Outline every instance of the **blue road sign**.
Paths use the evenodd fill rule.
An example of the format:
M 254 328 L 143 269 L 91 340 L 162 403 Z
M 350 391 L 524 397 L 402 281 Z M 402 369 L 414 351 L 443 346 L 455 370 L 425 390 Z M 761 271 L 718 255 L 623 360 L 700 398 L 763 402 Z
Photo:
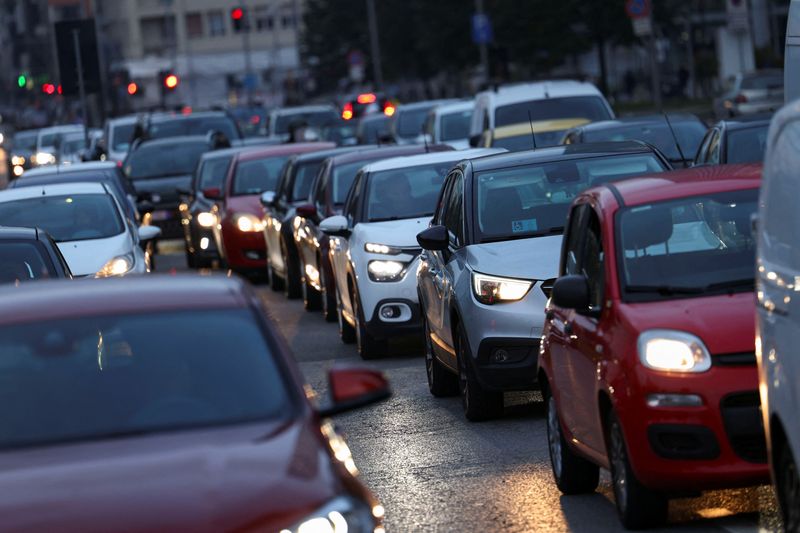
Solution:
M 485 14 L 476 14 L 472 16 L 472 39 L 475 44 L 487 44 L 492 42 L 493 38 L 493 31 L 490 18 Z

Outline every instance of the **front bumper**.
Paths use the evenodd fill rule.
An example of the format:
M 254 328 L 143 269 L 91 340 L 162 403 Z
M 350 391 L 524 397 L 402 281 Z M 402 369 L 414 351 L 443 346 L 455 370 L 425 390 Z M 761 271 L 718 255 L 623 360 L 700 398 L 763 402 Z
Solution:
M 229 267 L 235 271 L 242 272 L 266 272 L 266 245 L 263 232 L 241 232 L 229 222 L 225 221 L 222 228 L 222 245 L 224 246 L 225 258 Z
M 385 339 L 394 337 L 417 336 L 421 335 L 422 329 L 421 313 L 418 303 L 409 300 L 391 298 L 380 301 L 376 306 L 372 317 L 366 324 L 367 333 L 378 339 Z M 399 316 L 395 318 L 385 318 L 382 313 L 382 309 L 390 309 L 395 313 L 400 310 Z
M 148 216 L 151 224 L 160 228 L 162 232 L 159 239 L 163 240 L 180 239 L 184 237 L 181 214 L 177 206 L 157 206 Z
M 198 258 L 206 260 L 217 260 L 220 258 L 212 228 L 201 227 L 194 218 L 185 217 L 183 220 L 184 228 L 184 235 L 186 243 L 186 248 L 188 252 Z
M 408 264 L 405 275 L 399 281 L 387 282 L 379 282 L 371 280 L 366 267 L 370 260 L 386 260 L 387 256 L 369 255 L 364 259 L 364 271 L 357 277 L 358 287 L 358 292 L 366 324 L 367 331 L 373 336 L 379 339 L 417 335 L 421 335 L 422 325 L 415 274 L 419 263 L 419 256 L 396 256 L 399 261 L 407 260 Z M 399 311 L 399 316 L 388 318 L 382 316 L 381 311 L 387 306 Z

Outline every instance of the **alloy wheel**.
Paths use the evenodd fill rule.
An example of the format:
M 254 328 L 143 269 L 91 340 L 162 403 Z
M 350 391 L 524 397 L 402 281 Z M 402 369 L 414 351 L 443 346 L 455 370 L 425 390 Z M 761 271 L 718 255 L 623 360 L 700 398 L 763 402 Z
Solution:
M 611 425 L 609 438 L 610 442 L 610 460 L 613 474 L 615 498 L 620 509 L 625 512 L 627 508 L 628 493 L 627 481 L 626 452 L 624 440 L 621 429 L 618 422 L 614 420 Z
M 562 459 L 561 430 L 555 401 L 552 395 L 548 395 L 547 418 L 548 442 L 553 469 L 557 478 L 561 478 L 563 466 Z

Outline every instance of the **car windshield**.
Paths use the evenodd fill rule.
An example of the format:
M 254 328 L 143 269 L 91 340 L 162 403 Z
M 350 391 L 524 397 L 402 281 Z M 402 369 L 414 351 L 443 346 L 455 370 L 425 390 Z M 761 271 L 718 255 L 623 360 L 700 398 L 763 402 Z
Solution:
M 396 131 L 399 136 L 403 138 L 415 138 L 422 133 L 422 129 L 427 117 L 428 113 L 433 106 L 432 106 L 398 110 L 397 117 Z
M 336 166 L 333 171 L 332 190 L 331 194 L 334 204 L 339 205 L 344 204 L 345 200 L 359 170 L 371 161 L 362 161 Z
M 97 194 L 82 194 L 67 196 L 40 196 L 32 198 L 9 201 L 0 203 L 0 226 L 29 227 L 37 227 L 45 230 L 58 242 L 76 241 L 108 238 L 124 232 L 123 224 L 114 201 L 109 194 Z
M 768 123 L 761 126 L 738 130 L 729 131 L 727 137 L 727 163 L 731 164 L 744 163 L 750 163 L 763 162 L 765 155 L 769 127 Z
M 292 195 L 292 201 L 299 201 L 307 199 L 309 197 L 314 180 L 322 167 L 323 161 L 309 161 L 295 164 L 293 168 L 295 173 Z
M 441 117 L 441 140 L 446 141 L 466 139 L 469 137 L 472 114 L 472 110 L 468 110 L 455 113 L 446 114 Z
M 203 161 L 199 170 L 199 177 L 197 185 L 197 189 L 201 191 L 206 189 L 213 188 L 222 189 L 229 165 L 234 156 L 216 157 Z
M 495 115 L 495 127 L 500 127 L 532 121 L 536 122 L 560 119 L 586 119 L 590 121 L 598 121 L 612 118 L 606 105 L 600 97 L 592 96 L 584 96 L 580 97 L 572 97 L 543 99 L 506 105 L 497 108 Z
M 0 450 L 83 441 L 92 441 L 196 428 L 221 426 L 281 419 L 291 411 L 291 401 L 271 348 L 250 312 L 245 310 L 222 309 L 218 310 L 162 312 L 76 318 L 0 328 L 0 365 L 2 372 L 0 415 Z
M 39 146 L 42 148 L 50 148 L 55 147 L 56 141 L 60 135 L 59 133 L 48 133 L 46 134 L 42 134 L 40 139 Z
M 41 245 L 33 242 L 7 242 L 0 242 L 0 284 L 6 284 L 10 283 L 17 284 L 28 281 L 50 278 L 56 275 L 51 261 L 47 258 Z
M 601 129 L 595 129 L 589 128 L 584 135 L 584 142 L 622 141 L 637 140 L 646 142 L 656 147 L 669 159 L 675 161 L 687 159 L 693 159 L 706 132 L 707 128 L 699 121 L 679 121 L 672 120 L 672 127 L 679 142 L 683 157 L 681 155 L 675 143 L 675 137 L 667 124 L 663 121 L 648 123 L 626 125 Z
M 36 144 L 38 136 L 37 132 L 30 132 L 28 133 L 19 133 L 14 136 L 13 141 L 13 149 L 19 151 L 34 151 L 36 148 Z
M 757 211 L 758 189 L 719 193 L 633 207 L 622 210 L 617 216 L 619 247 L 619 274 L 625 294 L 632 300 L 640 301 L 660 299 L 665 297 L 735 290 L 752 291 L 754 280 L 755 244 L 751 229 L 751 216 Z
M 268 191 L 273 191 L 275 190 L 283 168 L 288 160 L 289 156 L 281 156 L 249 161 L 239 162 L 235 173 L 233 187 L 233 195 L 256 195 Z
M 111 145 L 113 150 L 118 152 L 127 151 L 129 148 L 134 134 L 135 124 L 131 123 L 132 124 L 121 124 L 114 126 L 111 130 Z
M 338 118 L 337 114 L 332 110 L 319 111 L 307 113 L 292 113 L 279 115 L 275 121 L 275 129 L 274 133 L 280 135 L 289 133 L 290 127 L 294 124 L 319 128 L 325 125 L 336 121 Z
M 209 148 L 206 142 L 169 142 L 165 143 L 144 144 L 130 154 L 125 165 L 125 172 L 130 179 L 141 179 L 192 174 L 195 170 L 200 158 Z
M 230 140 L 235 140 L 241 138 L 234 122 L 230 117 L 219 117 L 195 118 L 184 119 L 166 120 L 162 122 L 154 122 L 149 126 L 148 134 L 151 139 L 156 139 L 181 136 L 188 136 L 199 135 L 204 136 L 212 132 L 221 132 Z
M 590 187 L 617 180 L 666 170 L 654 154 L 630 154 L 551 162 L 478 173 L 475 182 L 476 192 L 475 203 L 478 239 L 482 242 L 488 242 L 541 236 L 562 233 L 569 207 L 573 199 L 581 192 Z
M 455 160 L 371 173 L 369 177 L 368 190 L 367 219 L 371 222 L 427 217 L 433 214 L 445 175 L 454 166 Z
M 364 119 L 359 126 L 359 139 L 362 144 L 374 144 L 378 143 L 381 137 L 388 134 L 390 131 L 390 117 L 383 116 L 377 119 Z

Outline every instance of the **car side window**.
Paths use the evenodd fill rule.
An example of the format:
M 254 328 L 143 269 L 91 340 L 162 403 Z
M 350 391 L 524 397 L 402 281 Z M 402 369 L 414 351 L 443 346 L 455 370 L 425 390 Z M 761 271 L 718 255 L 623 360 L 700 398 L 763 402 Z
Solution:
M 579 205 L 574 207 L 570 213 L 567 229 L 565 236 L 565 244 L 563 252 L 562 265 L 562 275 L 573 275 L 579 273 L 578 266 L 578 260 L 580 255 L 584 225 L 585 215 L 587 208 L 585 205 Z
M 708 149 L 712 135 L 714 130 L 710 129 L 704 136 L 700 144 L 697 152 L 695 156 L 695 164 L 700 165 L 704 164 L 706 159 Z
M 720 159 L 720 149 L 721 145 L 720 140 L 720 135 L 718 130 L 714 130 L 711 141 L 710 142 L 706 160 L 706 163 L 711 164 L 718 164 Z
M 452 174 L 446 177 L 442 187 L 442 188 L 432 222 L 433 225 L 444 225 L 445 221 L 446 209 L 451 184 L 453 180 Z
M 355 220 L 362 188 L 363 175 L 360 171 L 355 179 L 346 199 L 343 213 L 347 218 L 350 224 L 354 224 Z
M 604 269 L 604 254 L 600 222 L 594 210 L 589 210 L 588 222 L 580 259 L 580 273 L 586 277 L 589 283 L 590 293 L 591 310 L 598 311 L 602 309 L 604 297 L 605 280 Z
M 325 206 L 326 203 L 325 196 L 329 173 L 329 167 L 325 166 L 321 170 L 315 182 L 315 186 L 312 199 L 315 206 L 318 212 L 321 216 L 324 216 Z
M 447 229 L 451 239 L 457 248 L 464 244 L 463 213 L 464 185 L 463 175 L 460 172 L 453 175 L 449 194 L 446 199 L 446 206 L 444 218 L 444 224 Z

